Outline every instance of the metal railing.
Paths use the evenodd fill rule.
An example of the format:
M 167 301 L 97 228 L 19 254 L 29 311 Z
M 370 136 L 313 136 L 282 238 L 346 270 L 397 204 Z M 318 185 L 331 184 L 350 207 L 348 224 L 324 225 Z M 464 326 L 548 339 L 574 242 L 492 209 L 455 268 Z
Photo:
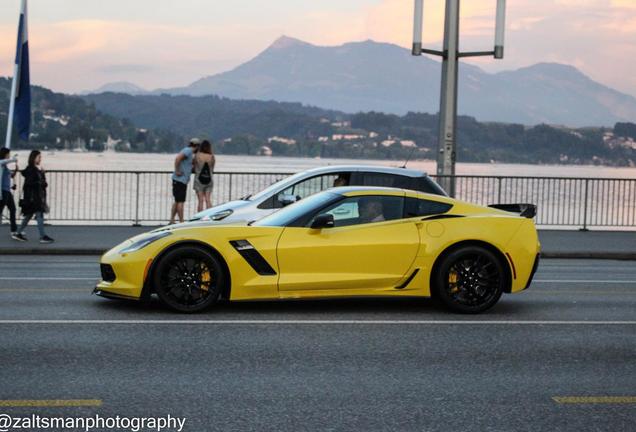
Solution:
M 501 176 L 456 176 L 456 194 L 459 199 L 483 205 L 498 203 L 531 203 L 537 205 L 536 224 L 540 226 L 565 227 L 577 227 L 585 230 L 591 227 L 636 228 L 636 179 L 604 178 L 541 177 Z
M 456 176 L 456 194 L 459 199 L 484 205 L 496 203 L 532 203 L 537 205 L 538 210 L 536 222 L 539 226 L 588 228 L 593 227 L 636 228 L 636 179 L 600 178 L 478 176 Z M 53 223 L 92 224 L 102 223 L 117 224 L 154 224 L 167 222 L 172 204 L 172 186 L 170 173 L 163 171 L 142 172 L 120 171 L 47 171 L 48 199 L 51 211 L 46 218 Z M 254 193 L 293 173 L 214 172 L 213 206 Z M 196 198 L 190 182 L 185 212 L 187 218 L 196 212 Z M 21 190 L 21 176 L 15 176 Z

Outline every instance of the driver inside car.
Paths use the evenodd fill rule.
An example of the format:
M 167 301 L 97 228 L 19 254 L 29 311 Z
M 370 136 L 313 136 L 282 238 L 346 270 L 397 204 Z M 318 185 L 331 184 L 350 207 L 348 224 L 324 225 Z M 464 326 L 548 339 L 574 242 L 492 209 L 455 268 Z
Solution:
M 386 220 L 383 213 L 383 207 L 382 203 L 378 198 L 372 197 L 364 197 L 359 200 L 358 204 L 360 219 L 363 223 L 368 223 L 381 222 Z

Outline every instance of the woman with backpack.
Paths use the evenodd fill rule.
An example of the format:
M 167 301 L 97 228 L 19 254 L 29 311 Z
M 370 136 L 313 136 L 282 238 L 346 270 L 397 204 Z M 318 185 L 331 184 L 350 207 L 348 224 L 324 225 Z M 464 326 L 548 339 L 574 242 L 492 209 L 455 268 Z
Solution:
M 37 223 L 40 236 L 40 243 L 51 243 L 55 241 L 44 232 L 44 213 L 48 213 L 49 209 L 46 198 L 46 190 L 48 186 L 45 176 L 44 170 L 40 167 L 41 161 L 41 155 L 40 151 L 34 150 L 30 154 L 28 160 L 28 166 L 21 172 L 24 178 L 23 193 L 23 197 L 20 201 L 20 206 L 24 217 L 15 239 L 21 241 L 27 241 L 24 231 L 30 220 L 35 216 Z
M 215 157 L 212 150 L 212 144 L 205 139 L 201 144 L 198 151 L 195 156 L 193 163 L 193 170 L 195 175 L 194 182 L 194 190 L 196 193 L 198 201 L 198 212 L 212 207 L 211 200 L 211 196 L 213 188 L 213 176 L 215 165 Z

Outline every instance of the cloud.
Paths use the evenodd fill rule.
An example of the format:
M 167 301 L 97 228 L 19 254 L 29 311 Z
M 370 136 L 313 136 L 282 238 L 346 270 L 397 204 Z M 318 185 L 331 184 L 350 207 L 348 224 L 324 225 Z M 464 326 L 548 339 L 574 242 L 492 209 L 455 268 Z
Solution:
M 117 64 L 113 65 L 107 65 L 96 68 L 95 71 L 100 73 L 109 74 L 135 74 L 146 73 L 154 71 L 155 67 L 153 65 L 143 64 Z
M 199 0 L 195 9 L 180 10 L 176 1 L 162 2 L 161 16 L 140 13 L 145 2 L 137 0 L 127 16 L 122 12 L 113 17 L 116 7 L 107 5 L 84 7 L 94 12 L 83 17 L 74 9 L 72 20 L 51 6 L 46 15 L 58 14 L 58 22 L 35 16 L 31 23 L 30 34 L 34 81 L 59 90 L 70 91 L 96 87 L 113 80 L 125 80 L 127 74 L 135 74 L 135 79 L 147 88 L 185 85 L 201 77 L 223 71 L 251 58 L 283 33 L 320 45 L 334 45 L 356 40 L 373 39 L 410 47 L 412 36 L 413 0 L 347 0 L 346 5 L 333 1 L 316 2 L 310 7 L 300 7 L 292 0 L 273 0 L 271 9 L 258 13 L 264 3 L 244 0 L 240 7 Z M 486 57 L 470 61 L 492 71 L 517 68 L 542 61 L 554 61 L 576 65 L 590 76 L 614 87 L 636 94 L 636 0 L 516 0 L 508 2 L 506 46 L 506 58 L 500 62 Z M 461 50 L 478 50 L 493 49 L 495 1 L 462 1 L 461 18 Z M 426 0 L 425 7 L 424 42 L 430 48 L 440 48 L 443 32 L 444 0 Z M 0 74 L 10 75 L 15 47 L 15 29 L 13 23 L 0 25 L 0 61 Z M 198 8 L 202 12 L 185 25 L 184 21 Z M 178 19 L 168 20 L 172 7 Z M 85 2 L 75 1 L 79 9 Z M 203 17 L 210 14 L 210 24 Z
M 507 3 L 506 58 L 500 62 L 489 58 L 467 60 L 491 71 L 516 68 L 543 61 L 552 61 L 575 65 L 593 78 L 626 92 L 636 95 L 636 42 L 636 0 L 518 0 Z M 367 9 L 366 31 L 372 38 L 396 43 L 406 47 L 410 46 L 412 37 L 413 2 L 401 0 L 385 0 Z M 495 1 L 464 1 L 461 6 L 461 49 L 465 51 L 491 49 L 493 42 Z M 440 46 L 443 32 L 444 1 L 440 0 L 425 1 L 424 42 L 429 45 Z

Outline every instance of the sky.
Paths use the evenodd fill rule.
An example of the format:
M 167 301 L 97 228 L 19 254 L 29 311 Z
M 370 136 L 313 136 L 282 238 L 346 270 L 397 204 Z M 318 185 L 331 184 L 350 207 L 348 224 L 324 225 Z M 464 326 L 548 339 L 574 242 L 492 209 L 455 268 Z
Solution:
M 183 86 L 203 77 L 230 69 L 257 55 L 282 34 L 318 45 L 333 45 L 369 39 L 409 47 L 412 39 L 413 0 L 108 0 L 29 0 L 29 37 L 33 82 L 60 91 L 73 93 L 94 89 L 108 82 L 128 81 L 149 89 Z M 488 71 L 508 70 L 546 61 L 573 65 L 592 78 L 606 85 L 636 96 L 636 0 L 507 0 L 506 59 L 481 58 L 469 61 Z M 495 0 L 461 0 L 461 50 L 489 50 L 493 47 Z M 12 75 L 20 0 L 1 0 L 0 5 L 0 76 Z M 440 48 L 442 36 L 444 0 L 425 0 L 424 42 L 427 47 Z

